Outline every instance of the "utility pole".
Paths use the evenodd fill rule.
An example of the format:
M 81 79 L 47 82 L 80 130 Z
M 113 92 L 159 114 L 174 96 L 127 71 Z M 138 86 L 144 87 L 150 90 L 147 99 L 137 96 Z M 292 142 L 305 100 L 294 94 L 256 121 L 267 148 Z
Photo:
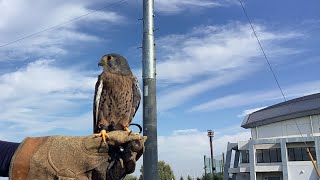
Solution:
M 204 174 L 206 178 L 207 174 L 207 170 L 206 172 L 207 169 L 206 160 L 206 155 L 204 155 L 204 168 L 205 174 Z
M 145 143 L 145 151 L 143 155 L 143 175 L 144 179 L 149 180 L 158 180 L 158 160 L 157 137 L 157 119 L 156 96 L 156 65 L 155 58 L 154 25 L 154 0 L 143 0 L 143 46 L 142 50 L 143 60 L 143 109 L 143 132 L 144 136 L 147 136 L 147 140 Z
M 214 135 L 214 132 L 211 130 L 207 130 L 209 139 L 210 141 L 210 146 L 211 156 L 211 160 L 212 174 L 214 173 L 215 169 L 213 162 L 213 152 L 212 139 Z
M 224 157 L 224 153 L 222 153 L 222 171 L 220 172 L 224 172 L 224 164 L 225 162 Z

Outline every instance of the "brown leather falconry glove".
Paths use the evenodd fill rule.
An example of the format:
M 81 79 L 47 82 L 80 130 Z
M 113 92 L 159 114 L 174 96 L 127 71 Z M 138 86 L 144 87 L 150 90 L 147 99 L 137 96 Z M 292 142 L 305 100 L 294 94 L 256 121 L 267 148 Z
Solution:
M 102 143 L 101 138 L 97 138 L 92 135 L 90 136 L 55 136 L 32 138 L 27 138 L 22 142 L 12 158 L 9 175 L 9 179 L 14 180 L 22 179 L 23 180 L 41 180 L 45 179 L 50 180 L 92 180 L 117 180 L 121 179 L 134 171 L 136 162 L 142 154 L 144 149 L 144 143 L 147 138 L 125 131 L 113 131 L 108 133 L 109 138 L 106 144 Z

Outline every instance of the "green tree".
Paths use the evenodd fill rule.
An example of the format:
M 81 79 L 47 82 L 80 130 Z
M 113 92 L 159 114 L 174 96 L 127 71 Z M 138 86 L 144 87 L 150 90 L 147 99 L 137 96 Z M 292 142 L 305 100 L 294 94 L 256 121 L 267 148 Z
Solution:
M 132 175 L 128 175 L 123 179 L 126 180 L 137 180 L 137 177 Z
M 213 174 L 207 174 L 202 176 L 201 179 L 202 180 L 223 180 L 223 173 L 219 173 L 221 172 L 217 173 L 216 173 L 212 175 Z
M 219 172 L 217 173 L 215 173 L 214 176 L 214 180 L 223 180 L 223 173 Z
M 180 180 L 184 180 L 182 176 L 180 176 Z
M 192 178 L 189 174 L 187 177 L 187 180 L 192 180 Z
M 175 180 L 175 177 L 171 168 L 169 164 L 167 164 L 163 161 L 159 161 L 158 164 L 158 170 L 159 180 L 173 180 L 171 179 Z M 140 175 L 139 180 L 143 180 L 143 166 L 141 166 L 140 170 L 141 174 Z

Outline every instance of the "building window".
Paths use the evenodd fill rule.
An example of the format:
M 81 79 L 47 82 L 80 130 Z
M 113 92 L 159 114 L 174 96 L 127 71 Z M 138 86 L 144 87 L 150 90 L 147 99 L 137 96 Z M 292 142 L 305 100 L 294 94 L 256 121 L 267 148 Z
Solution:
M 288 153 L 289 162 L 290 161 L 311 161 L 307 152 L 306 147 L 296 147 L 294 148 L 289 148 L 287 149 Z M 314 147 L 309 147 L 310 152 L 314 160 L 316 160 L 316 156 L 315 149 Z
M 257 163 L 262 163 L 263 162 L 263 158 L 262 151 L 261 149 L 257 149 L 256 152 Z
M 315 161 L 316 159 L 316 152 L 314 147 L 310 147 L 309 149 L 312 156 Z M 309 159 L 309 156 L 308 157 Z
M 270 149 L 270 161 L 273 162 L 282 162 L 281 155 L 281 149 L 279 148 L 274 148 Z
M 244 151 L 240 151 L 241 159 L 241 163 L 249 163 L 249 150 L 242 150 Z
M 256 152 L 257 163 L 266 163 L 277 162 L 281 162 L 281 149 L 279 148 L 273 148 L 271 149 L 257 149 Z
M 270 163 L 271 162 L 270 155 L 270 149 L 263 149 L 262 152 L 263 158 L 263 162 L 266 163 Z
M 280 180 L 282 178 L 278 177 L 268 177 L 264 179 L 271 180 Z
M 295 157 L 294 159 L 294 148 L 288 148 L 288 157 L 289 161 L 294 161 Z

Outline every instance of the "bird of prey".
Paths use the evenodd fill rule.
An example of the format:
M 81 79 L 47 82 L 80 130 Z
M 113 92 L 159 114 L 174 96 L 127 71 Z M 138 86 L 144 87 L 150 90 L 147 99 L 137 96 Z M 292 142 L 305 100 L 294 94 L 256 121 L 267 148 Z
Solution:
M 103 67 L 103 72 L 99 76 L 95 88 L 94 102 L 93 113 L 93 126 L 94 132 L 97 137 L 101 137 L 105 143 L 108 137 L 106 133 L 115 130 L 125 130 L 129 131 L 128 128 L 139 106 L 141 98 L 141 94 L 137 78 L 133 74 L 126 59 L 122 56 L 118 54 L 112 53 L 111 54 L 107 54 L 102 57 L 98 65 Z

